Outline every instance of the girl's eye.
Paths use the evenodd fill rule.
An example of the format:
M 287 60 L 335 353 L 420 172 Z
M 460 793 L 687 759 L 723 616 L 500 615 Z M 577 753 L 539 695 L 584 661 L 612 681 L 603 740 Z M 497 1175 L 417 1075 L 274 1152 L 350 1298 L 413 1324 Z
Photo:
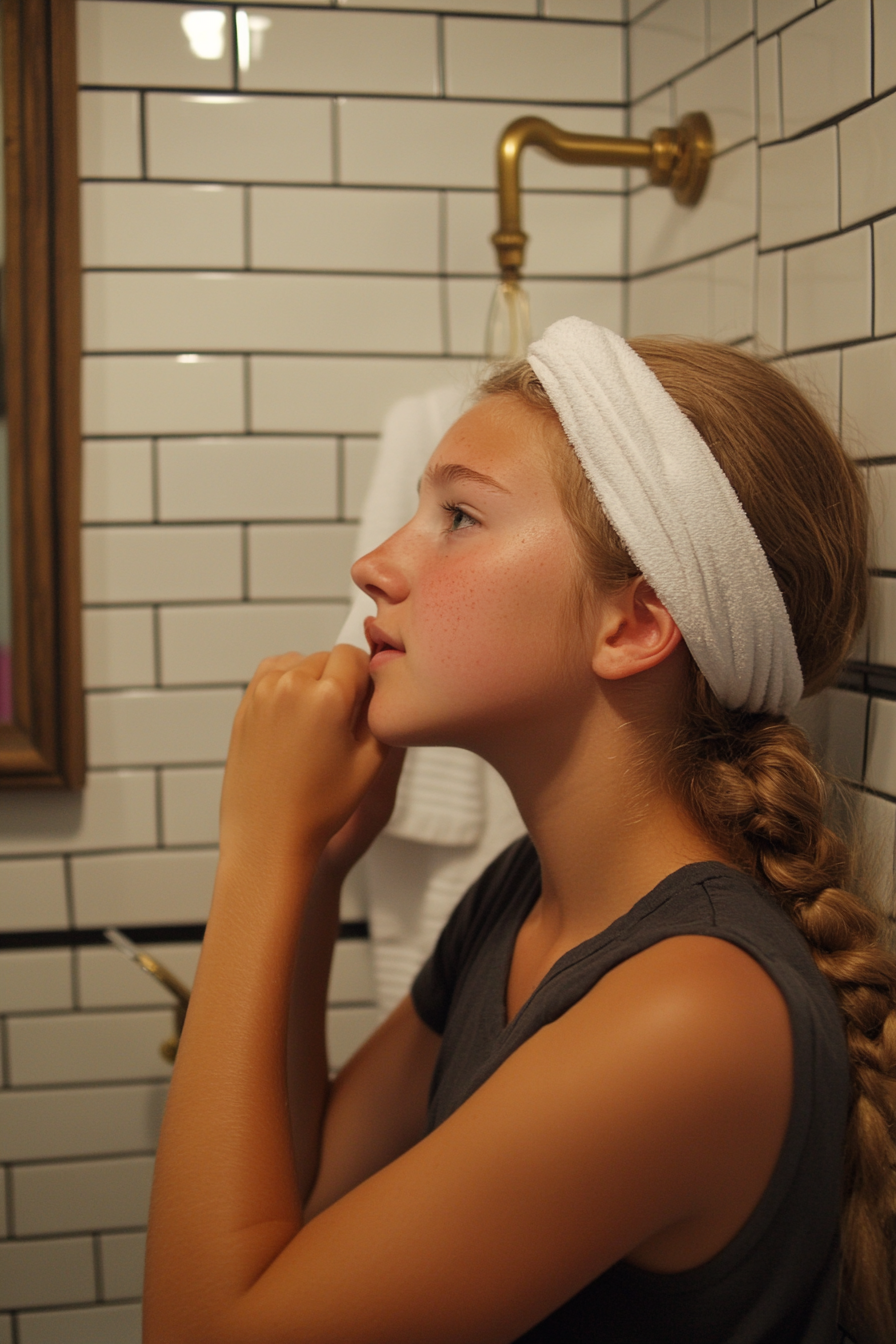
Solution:
M 443 510 L 448 514 L 451 520 L 448 530 L 454 532 L 476 524 L 476 520 L 461 507 L 449 502 L 447 502 L 442 505 Z

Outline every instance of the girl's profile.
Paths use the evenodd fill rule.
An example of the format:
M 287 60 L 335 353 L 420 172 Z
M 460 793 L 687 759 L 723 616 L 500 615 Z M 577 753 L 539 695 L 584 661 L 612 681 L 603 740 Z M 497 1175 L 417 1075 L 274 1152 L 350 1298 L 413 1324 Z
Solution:
M 575 317 L 552 325 L 523 362 L 495 368 L 428 462 L 414 519 L 354 566 L 354 581 L 376 600 L 367 656 L 353 647 L 267 659 L 254 675 L 234 722 L 221 806 L 221 848 L 213 905 L 163 1126 L 150 1219 L 145 1304 L 147 1344 L 739 1344 L 835 1344 L 844 1325 L 859 1344 L 888 1344 L 896 1335 L 896 970 L 878 915 L 856 892 L 853 852 L 827 822 L 827 782 L 790 712 L 834 679 L 865 619 L 867 506 L 859 473 L 806 398 L 775 369 L 729 347 L 659 338 L 631 341 Z M 324 1041 L 326 993 L 343 879 L 389 819 L 405 747 L 455 745 L 480 754 L 507 780 L 529 833 L 497 858 L 461 901 L 408 995 L 332 1081 Z

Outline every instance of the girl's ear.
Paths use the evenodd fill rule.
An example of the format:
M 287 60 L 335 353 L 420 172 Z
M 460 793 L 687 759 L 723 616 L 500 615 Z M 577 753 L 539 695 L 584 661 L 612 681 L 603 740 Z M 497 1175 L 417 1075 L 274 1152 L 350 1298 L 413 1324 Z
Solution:
M 673 618 L 644 578 L 639 576 L 617 592 L 604 598 L 594 642 L 592 669 L 600 677 L 607 680 L 619 680 L 649 669 L 664 661 L 682 641 L 681 633 Z

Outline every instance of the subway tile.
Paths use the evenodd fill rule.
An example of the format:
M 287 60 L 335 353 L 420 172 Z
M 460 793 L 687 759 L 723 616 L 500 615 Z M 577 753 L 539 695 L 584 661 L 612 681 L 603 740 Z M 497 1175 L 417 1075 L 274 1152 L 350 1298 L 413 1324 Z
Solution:
M 783 326 L 784 314 L 783 308 L 784 294 L 784 252 L 775 252 L 757 255 L 756 338 L 763 353 L 777 353 L 783 348 L 784 340 Z
M 787 349 L 831 344 L 871 336 L 872 271 L 871 266 L 871 233 L 869 229 L 860 229 L 788 252 L 786 265 Z
M 376 460 L 378 445 L 375 439 L 351 438 L 344 442 L 344 515 L 349 518 L 360 518 L 363 508 Z
M 757 36 L 762 37 L 776 30 L 803 14 L 813 9 L 816 0 L 757 0 Z
M 262 658 L 294 650 L 305 654 L 331 648 L 347 615 L 345 604 L 328 603 L 267 605 L 255 602 L 207 607 L 179 607 L 163 609 L 160 622 L 163 684 L 249 682 Z M 316 581 L 331 593 L 337 582 L 328 583 L 320 572 L 306 576 L 303 571 L 297 586 L 312 587 Z M 347 572 L 340 576 L 341 592 L 347 596 L 349 585 Z M 354 552 L 352 536 L 344 550 L 349 562 Z M 290 587 L 291 576 L 277 576 L 283 587 Z M 252 562 L 259 568 L 256 548 L 250 543 Z
M 704 111 L 712 122 L 716 154 L 756 135 L 756 124 L 754 98 L 754 45 L 752 40 L 746 40 L 715 57 L 676 83 L 674 96 L 679 115 L 696 110 Z
M 141 1084 L 0 1092 L 0 1155 L 4 1161 L 11 1162 L 155 1150 L 167 1089 L 157 1084 Z
M 451 12 L 486 12 L 492 14 L 521 14 L 536 15 L 537 0 L 451 0 Z M 393 10 L 429 10 L 442 11 L 445 7 L 444 0 L 389 0 L 389 8 Z M 558 0 L 559 4 L 588 9 L 598 9 L 618 10 L 623 0 Z M 383 0 L 340 0 L 340 7 L 351 9 L 380 8 Z M 576 14 L 567 15 L 551 14 L 550 17 L 603 18 L 603 14 Z M 620 14 L 613 14 L 608 17 L 619 18 Z M 546 0 L 546 12 L 551 0 Z
M 64 867 L 61 858 L 39 859 L 7 859 L 0 862 L 0 929 L 7 931 L 66 927 L 68 923 L 66 900 Z M 29 800 L 33 804 L 37 795 L 31 794 Z M 28 844 L 24 842 L 19 848 L 28 849 Z
M 86 522 L 147 522 L 153 519 L 151 442 L 147 439 L 137 440 L 85 440 L 82 447 L 83 484 L 82 491 L 82 520 Z
M 95 1161 L 22 1166 L 12 1170 L 16 1236 L 21 1237 L 145 1225 L 148 1213 L 153 1164 L 151 1155 Z
M 757 85 L 758 105 L 757 132 L 760 145 L 779 139 L 782 133 L 781 118 L 780 52 L 778 36 L 774 36 L 757 46 Z
M 331 439 L 266 438 L 260 437 L 232 439 L 164 440 L 159 444 L 159 513 L 164 521 L 234 519 L 239 520 L 334 517 L 337 511 L 336 441 Z
M 125 771 L 113 772 L 88 772 L 85 788 L 79 793 L 46 794 L 31 791 L 7 795 L 0 813 L 0 855 L 61 851 L 72 852 L 113 847 L 123 849 L 156 844 L 156 830 L 154 777 L 150 771 Z M 38 919 L 42 905 L 35 900 L 33 919 L 12 926 L 29 928 L 42 927 Z
M 545 17 L 601 21 L 624 20 L 626 16 L 623 11 L 623 0 L 544 0 L 543 11 Z M 500 12 L 499 7 L 487 1 L 481 6 L 493 12 Z M 452 3 L 452 9 L 467 8 Z
M 668 333 L 707 339 L 734 341 L 750 335 L 753 323 L 754 251 L 752 243 L 719 255 L 631 282 L 629 305 L 629 335 Z
M 553 322 L 572 313 L 618 331 L 622 324 L 622 283 L 614 281 L 562 280 L 526 280 L 524 286 L 529 296 L 533 337 L 537 338 Z M 484 353 L 486 325 L 496 281 L 484 279 L 453 279 L 448 282 L 449 323 L 452 353 L 480 356 Z
M 637 272 L 660 267 L 738 242 L 754 234 L 756 230 L 756 146 L 749 142 L 714 161 L 704 197 L 696 209 L 677 204 L 669 192 L 649 188 L 632 195 L 630 207 L 630 250 L 632 270 Z
M 146 99 L 147 166 L 150 177 L 206 181 L 287 182 L 330 181 L 332 172 L 331 124 L 330 100 L 318 98 L 254 97 L 242 95 L 149 94 Z
M 375 99 L 349 98 L 339 103 L 341 176 L 345 183 L 466 188 L 495 187 L 495 147 L 502 131 L 513 119 L 529 113 L 545 117 L 566 129 L 581 133 L 621 135 L 625 132 L 622 109 L 492 103 L 455 102 L 451 100 Z M 591 189 L 620 190 L 623 182 L 622 169 L 567 165 L 530 151 L 524 155 L 524 180 L 527 188 L 586 190 Z
M 80 948 L 77 953 L 80 1008 L 85 1009 L 172 1005 L 172 995 L 159 982 L 113 948 L 108 946 Z M 193 982 L 200 951 L 200 943 L 141 944 L 142 948 L 168 969 L 189 988 Z M 193 874 L 201 887 L 209 887 L 209 868 L 201 869 L 195 864 Z M 146 1220 L 139 1218 L 131 1218 L 115 1225 L 135 1225 Z M 100 880 L 109 880 L 106 873 Z M 189 876 L 189 866 L 185 870 Z
M 833 428 L 835 433 L 839 433 L 841 372 L 841 351 L 833 350 L 804 355 L 778 361 L 775 368 L 791 378 Z
M 637 138 L 650 138 L 651 132 L 658 127 L 669 127 L 674 124 L 675 118 L 672 99 L 673 85 L 667 85 L 632 104 L 629 110 L 630 124 L 630 134 Z M 639 170 L 630 170 L 639 183 L 647 181 L 646 173 Z
M 221 767 L 205 768 L 166 769 L 162 771 L 162 838 L 165 845 L 206 844 L 218 844 L 219 811 L 223 772 Z
M 857 798 L 857 818 L 861 827 L 861 846 L 866 879 L 879 905 L 891 918 L 896 917 L 896 902 L 894 898 L 894 861 L 896 857 L 896 804 L 872 794 L 858 793 Z
M 869 468 L 868 484 L 871 507 L 871 567 L 896 572 L 896 465 L 878 465 Z
M 191 10 L 181 6 L 123 0 L 80 0 L 78 7 L 78 75 L 80 84 L 93 85 L 189 86 L 201 88 L 227 88 L 231 82 L 232 61 L 227 11 L 209 9 Z
M 874 0 L 874 95 L 878 95 L 896 86 L 896 9 L 890 0 Z
M 839 122 L 842 225 L 846 226 L 896 207 L 896 176 L 892 148 L 896 132 L 896 93 Z
M 875 335 L 885 335 L 896 331 L 896 214 L 873 225 L 875 266 Z
M 101 1305 L 71 1310 L 24 1313 L 18 1317 L 19 1344 L 141 1344 L 141 1308 L 139 1302 L 117 1305 Z
M 403 360 L 399 359 L 253 356 L 250 362 L 253 427 L 257 432 L 377 433 L 385 413 L 397 399 L 449 384 L 471 386 L 477 372 L 474 362 L 430 359 Z
M 871 698 L 868 728 L 868 740 L 865 782 L 869 787 L 892 796 L 896 796 L 896 701 Z
M 13 1319 L 11 1315 L 5 1314 L 0 1317 L 0 1344 L 14 1344 L 14 1339 L 12 1331 L 12 1325 Z
M 801 702 L 791 715 L 792 719 L 808 736 L 817 758 L 824 769 L 841 778 L 860 781 L 862 773 L 868 698 L 850 691 L 827 688 L 821 692 Z
M 81 90 L 78 97 L 79 166 L 82 178 L 135 178 L 141 175 L 141 132 L 139 94 L 130 91 Z
M 527 193 L 522 200 L 523 226 L 529 237 L 525 261 L 526 275 L 619 275 L 622 269 L 624 197 L 615 195 L 562 195 Z M 496 201 L 491 193 L 452 193 L 447 194 L 447 259 L 449 272 L 497 275 L 497 263 L 490 236 L 497 226 Z
M 332 270 L 410 272 L 438 270 L 439 202 L 435 192 L 326 188 L 255 187 L 251 192 L 251 265 L 262 268 L 293 268 L 303 270 Z
M 168 1077 L 171 1065 L 159 1054 L 159 1046 L 171 1032 L 171 1016 L 162 1009 L 142 1011 L 105 1013 L 74 1013 L 70 1015 L 10 1018 L 7 1025 L 10 1079 L 14 1087 L 23 1086 Z
M 832 0 L 781 32 L 782 89 L 784 134 L 789 137 L 855 106 L 871 96 L 871 0 Z
M 102 1263 L 104 1296 L 107 1300 L 140 1297 L 142 1293 L 146 1242 L 146 1234 L 141 1231 L 105 1235 L 100 1238 Z
M 49 1240 L 0 1242 L 0 1308 L 22 1308 L 93 1301 L 95 1295 L 92 1244 L 89 1237 Z
M 71 953 L 66 949 L 38 951 L 5 951 L 0 954 L 0 1012 L 20 1012 L 72 1008 Z
M 557 100 L 567 99 L 584 102 L 612 102 L 624 99 L 622 28 L 476 18 L 449 18 L 444 19 L 445 70 L 446 90 L 449 97 Z
M 830 128 L 792 141 L 769 146 L 760 150 L 760 240 L 762 248 L 774 248 L 836 231 L 838 227 L 838 167 L 837 128 Z
M 337 9 L 315 10 L 253 10 L 255 16 L 267 19 L 270 26 L 238 78 L 242 89 L 314 92 L 436 95 L 438 87 L 436 18 L 428 16 L 355 13 Z
M 857 457 L 882 457 L 896 454 L 896 340 L 892 339 L 849 347 L 843 351 L 843 436 L 850 450 Z
M 252 599 L 276 598 L 343 598 L 351 592 L 350 567 L 354 558 L 356 527 L 348 524 L 326 525 L 261 525 L 249 528 L 249 588 Z
M 217 852 L 212 849 L 192 850 L 152 850 L 123 854 L 99 854 L 76 858 L 72 865 L 72 876 L 75 922 L 78 927 L 101 927 L 107 924 L 139 925 L 203 922 L 207 916 L 217 863 Z M 140 993 L 146 992 L 140 982 L 144 976 L 122 961 L 124 970 L 133 972 Z M 102 989 L 88 985 L 85 992 L 99 994 Z
M 216 357 L 191 353 L 178 356 L 113 355 L 89 356 L 83 360 L 83 424 L 87 435 L 214 433 L 242 432 L 244 428 L 243 359 L 237 356 Z
M 90 689 L 115 688 L 152 685 L 155 681 L 155 660 L 152 610 L 144 608 L 85 609 L 83 613 L 84 659 L 84 685 Z
M 714 52 L 753 31 L 753 0 L 709 0 L 708 14 L 709 34 L 709 51 Z
M 702 0 L 665 0 L 631 25 L 629 29 L 631 94 L 636 97 L 674 77 L 703 58 L 706 48 L 706 12 Z
M 83 534 L 84 592 L 86 602 L 97 603 L 235 599 L 242 595 L 241 533 L 238 526 L 212 526 L 86 527 Z
M 231 726 L 240 698 L 239 689 L 139 691 L 91 692 L 87 699 L 87 733 L 89 758 L 94 766 L 193 763 L 200 764 L 221 762 L 225 759 Z
M 896 667 L 896 578 L 873 577 L 871 581 L 872 591 L 872 618 L 870 626 L 870 635 L 869 658 L 872 663 Z
M 348 1003 L 359 1003 L 375 999 L 371 946 L 367 939 L 340 939 L 335 944 L 328 989 L 328 1000 L 329 1004 Z
M 327 1051 L 330 1069 L 339 1070 L 372 1033 L 378 1024 L 379 1018 L 378 1010 L 374 1007 L 334 1007 L 327 1010 L 326 1025 Z
M 92 350 L 223 350 L 246 349 L 280 351 L 389 352 L 438 354 L 442 348 L 437 279 L 433 278 L 292 275 L 221 271 L 200 273 L 96 272 L 85 275 L 85 345 Z
M 195 186 L 163 183 L 89 182 L 81 187 L 82 264 L 86 267 L 242 267 L 244 260 L 243 231 L 243 192 L 238 188 L 212 184 Z

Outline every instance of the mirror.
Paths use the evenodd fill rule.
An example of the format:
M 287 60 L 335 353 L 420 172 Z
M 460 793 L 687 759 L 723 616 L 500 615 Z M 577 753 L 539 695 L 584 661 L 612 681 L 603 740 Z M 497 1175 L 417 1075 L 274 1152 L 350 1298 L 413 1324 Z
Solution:
M 0 637 L 0 788 L 79 788 L 84 780 L 84 722 L 80 659 L 79 505 L 80 501 L 80 288 L 76 119 L 75 0 L 0 0 L 0 60 L 4 155 L 0 241 Z

